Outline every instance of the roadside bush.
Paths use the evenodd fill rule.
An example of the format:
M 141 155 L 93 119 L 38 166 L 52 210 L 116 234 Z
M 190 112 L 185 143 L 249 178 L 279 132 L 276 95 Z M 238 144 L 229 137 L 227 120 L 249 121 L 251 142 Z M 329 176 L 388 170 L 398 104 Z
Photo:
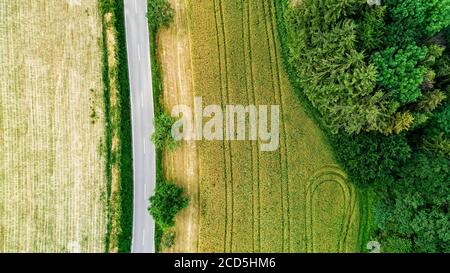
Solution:
M 161 241 L 161 243 L 162 247 L 167 248 L 171 248 L 175 243 L 176 235 L 175 231 L 166 231 L 163 235 Z
M 152 140 L 156 145 L 156 170 L 157 184 L 160 181 L 164 181 L 164 173 L 162 164 L 163 150 L 164 148 L 175 149 L 179 144 L 175 142 L 171 136 L 168 124 L 172 124 L 173 122 L 169 116 L 164 116 L 164 107 L 161 102 L 163 94 L 163 79 L 161 71 L 161 67 L 158 58 L 158 50 L 157 36 L 159 31 L 163 28 L 169 27 L 173 20 L 175 11 L 168 0 L 148 0 L 147 11 L 148 21 L 150 36 L 150 56 L 152 72 L 152 80 L 154 103 L 154 113 L 156 117 L 155 122 L 157 124 L 155 134 L 152 135 Z M 155 227 L 155 241 L 156 251 L 159 253 L 164 233 L 164 230 L 161 226 L 157 225 Z
M 173 227 L 175 224 L 174 218 L 177 213 L 188 205 L 188 198 L 183 195 L 183 189 L 174 184 L 170 182 L 165 181 L 161 181 L 157 183 L 156 188 L 155 195 L 150 198 L 150 203 L 149 212 L 153 217 L 157 225 L 159 225 L 163 230 L 169 228 Z
M 148 3 L 148 16 L 149 22 L 152 28 L 154 29 L 158 29 L 162 27 L 167 27 L 172 23 L 174 15 L 174 10 L 171 5 L 167 0 L 149 0 Z
M 174 150 L 179 147 L 180 143 L 174 139 L 171 132 L 172 126 L 174 122 L 173 118 L 166 113 L 162 112 L 161 114 L 156 117 L 154 123 L 155 127 L 155 131 L 151 137 L 152 142 L 154 143 L 157 149 L 162 150 L 166 148 L 170 150 Z

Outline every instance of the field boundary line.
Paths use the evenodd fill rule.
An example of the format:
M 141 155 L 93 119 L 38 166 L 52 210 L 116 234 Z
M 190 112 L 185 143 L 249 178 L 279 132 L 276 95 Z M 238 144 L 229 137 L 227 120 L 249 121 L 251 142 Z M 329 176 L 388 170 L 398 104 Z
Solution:
M 357 197 L 355 193 L 355 189 L 351 185 L 347 185 L 347 186 L 349 190 L 349 202 L 347 210 L 347 221 L 346 221 L 344 229 L 341 236 L 342 245 L 341 246 L 341 252 L 346 252 L 348 241 L 348 233 L 350 229 L 355 210 L 357 203 Z

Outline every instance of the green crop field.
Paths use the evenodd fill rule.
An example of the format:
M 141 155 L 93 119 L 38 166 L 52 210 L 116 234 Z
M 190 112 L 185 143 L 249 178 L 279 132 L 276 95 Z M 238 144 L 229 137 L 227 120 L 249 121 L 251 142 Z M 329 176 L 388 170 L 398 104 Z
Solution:
M 256 0 L 229 1 L 211 0 L 188 0 L 187 12 L 191 49 L 194 96 L 202 96 L 204 105 L 217 104 L 224 106 L 230 104 L 280 105 L 282 123 L 280 129 L 280 148 L 274 152 L 260 152 L 258 141 L 232 141 L 200 142 L 198 146 L 199 186 L 199 207 L 198 252 L 352 252 L 360 250 L 360 207 L 358 194 L 334 159 L 331 149 L 320 129 L 306 113 L 289 82 L 284 69 L 276 24 L 276 9 L 274 1 Z

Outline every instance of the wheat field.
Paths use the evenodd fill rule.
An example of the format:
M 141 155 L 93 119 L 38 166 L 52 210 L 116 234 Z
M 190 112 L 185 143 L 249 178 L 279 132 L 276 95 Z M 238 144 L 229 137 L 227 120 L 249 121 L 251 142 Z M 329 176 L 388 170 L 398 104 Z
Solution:
M 183 104 L 193 106 L 194 96 L 202 97 L 204 105 L 279 105 L 281 114 L 280 121 L 280 148 L 273 152 L 262 152 L 259 148 L 260 141 L 200 141 L 195 143 L 185 142 L 179 151 L 164 153 L 164 165 L 166 177 L 185 188 L 190 198 L 190 206 L 176 217 L 176 245 L 162 251 L 173 252 L 334 252 L 357 252 L 361 247 L 360 230 L 365 226 L 360 208 L 364 201 L 335 159 L 333 150 L 324 134 L 306 110 L 293 89 L 285 72 L 277 29 L 277 1 L 270 0 L 171 0 L 176 12 L 174 24 L 160 33 L 159 47 L 164 86 L 164 105 L 168 113 L 174 105 Z
M 280 148 L 273 152 L 263 152 L 258 149 L 260 143 L 247 141 L 200 143 L 198 152 L 199 170 L 199 226 L 198 251 L 203 252 L 354 252 L 359 248 L 358 235 L 360 226 L 359 209 L 359 197 L 334 158 L 332 149 L 321 130 L 305 111 L 288 80 L 282 60 L 280 42 L 278 38 L 276 19 L 276 2 L 264 0 L 242 0 L 238 1 L 216 0 L 188 0 L 188 9 L 192 47 L 193 83 L 196 96 L 202 96 L 205 104 L 279 105 L 281 114 L 280 135 Z
M 102 73 L 101 25 L 97 0 L 0 0 L 0 252 L 104 252 L 104 240 L 106 229 L 106 192 L 107 184 L 102 140 L 105 134 Z

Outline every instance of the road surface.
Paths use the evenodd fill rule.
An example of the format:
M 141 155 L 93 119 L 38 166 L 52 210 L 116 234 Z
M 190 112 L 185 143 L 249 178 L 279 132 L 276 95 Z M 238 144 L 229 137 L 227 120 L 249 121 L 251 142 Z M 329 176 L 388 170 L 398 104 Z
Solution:
M 154 222 L 148 212 L 148 199 L 153 194 L 156 178 L 156 154 L 154 145 L 150 142 L 150 137 L 154 130 L 153 125 L 154 114 L 153 107 L 153 101 L 148 24 L 146 16 L 147 8 L 147 0 L 124 0 L 126 37 L 127 42 L 128 62 L 130 86 L 132 115 L 133 152 L 134 184 L 134 205 L 132 245 L 131 251 L 134 253 L 150 253 L 154 252 Z

